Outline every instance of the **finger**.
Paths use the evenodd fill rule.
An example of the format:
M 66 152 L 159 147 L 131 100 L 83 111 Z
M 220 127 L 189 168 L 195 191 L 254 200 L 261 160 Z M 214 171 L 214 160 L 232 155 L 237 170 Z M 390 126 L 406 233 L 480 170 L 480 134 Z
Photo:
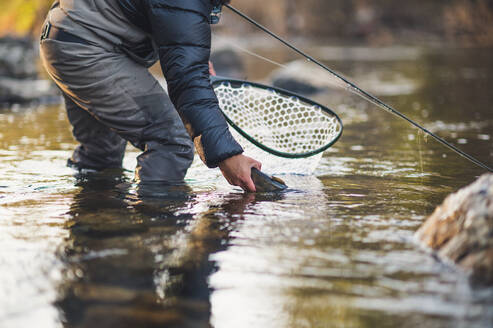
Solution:
M 247 187 L 246 185 L 241 178 L 236 178 L 238 179 L 233 179 L 230 181 L 230 185 L 239 187 L 244 190 L 247 191 Z
M 240 180 L 235 183 L 231 185 L 239 187 L 243 190 L 247 192 L 248 192 L 248 188 L 247 185 Z
M 250 176 L 244 180 L 244 186 L 246 187 L 245 191 L 252 192 L 256 192 L 256 188 L 254 183 Z

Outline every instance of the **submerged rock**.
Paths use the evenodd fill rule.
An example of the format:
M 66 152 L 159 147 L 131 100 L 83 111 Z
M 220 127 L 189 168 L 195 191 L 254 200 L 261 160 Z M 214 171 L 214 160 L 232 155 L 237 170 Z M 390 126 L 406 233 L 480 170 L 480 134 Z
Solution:
M 464 269 L 471 273 L 471 277 L 474 281 L 493 285 L 493 174 L 485 174 L 472 184 L 447 197 L 443 203 L 433 213 L 416 233 L 417 238 L 437 252 L 439 257 L 451 260 Z

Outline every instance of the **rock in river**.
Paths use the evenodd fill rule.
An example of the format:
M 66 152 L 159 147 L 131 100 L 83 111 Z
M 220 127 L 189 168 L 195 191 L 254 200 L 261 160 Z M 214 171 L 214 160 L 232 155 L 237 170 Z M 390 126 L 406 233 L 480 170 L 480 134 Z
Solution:
M 35 101 L 47 101 L 52 102 L 59 99 L 59 93 L 56 87 L 50 81 L 38 79 L 37 63 L 38 59 L 38 55 L 34 45 L 36 41 L 28 39 L 20 39 L 9 37 L 4 38 L 0 38 L 0 104 L 7 106 L 14 103 L 27 103 Z
M 445 200 L 426 221 L 416 233 L 417 238 L 437 252 L 439 257 L 451 260 L 470 273 L 473 281 L 493 285 L 493 174 L 485 174 L 475 182 L 453 194 L 449 195 Z
M 5 103 L 9 104 L 16 103 L 26 103 L 34 101 L 48 102 L 52 103 L 59 99 L 59 92 L 51 81 L 45 80 L 19 79 L 15 79 L 3 77 L 0 77 L 0 103 Z
M 270 76 L 269 79 L 275 87 L 281 88 L 296 93 L 304 95 L 313 95 L 327 90 L 330 86 L 330 82 L 337 81 L 335 79 L 327 78 L 327 73 L 322 69 L 313 65 L 307 65 L 306 61 L 298 60 L 290 63 L 279 69 L 274 71 Z
M 238 53 L 230 48 L 225 47 L 218 49 L 214 50 L 211 54 L 210 60 L 213 62 L 217 75 L 223 77 L 227 77 L 235 79 L 245 79 L 245 75 L 246 76 L 244 63 Z
M 0 76 L 18 79 L 32 79 L 36 78 L 38 74 L 36 64 L 38 58 L 34 46 L 34 41 L 27 38 L 20 38 L 6 37 L 4 38 L 0 38 Z
M 341 80 L 315 64 L 306 60 L 297 60 L 286 64 L 283 67 L 273 71 L 269 78 L 273 85 L 293 92 L 305 95 L 314 95 L 320 92 L 329 92 L 333 89 L 338 90 L 349 90 L 347 84 Z M 370 64 L 367 69 L 361 70 L 355 70 L 352 76 L 345 78 L 357 84 L 363 90 L 377 96 L 394 96 L 415 93 L 423 84 L 422 77 L 405 75 L 390 68 L 376 70 L 371 68 Z M 344 76 L 341 72 L 337 74 Z

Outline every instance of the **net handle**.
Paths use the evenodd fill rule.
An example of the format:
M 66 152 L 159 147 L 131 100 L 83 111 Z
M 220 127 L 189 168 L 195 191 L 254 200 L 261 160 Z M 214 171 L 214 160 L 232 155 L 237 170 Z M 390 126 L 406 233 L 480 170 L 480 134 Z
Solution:
M 329 143 L 315 150 L 308 152 L 295 154 L 277 151 L 260 143 L 252 137 L 232 121 L 224 111 L 220 107 L 220 109 L 229 125 L 234 128 L 237 132 L 250 142 L 259 148 L 278 157 L 293 159 L 310 157 L 323 152 L 329 148 L 338 141 L 342 134 L 344 128 L 342 121 L 337 114 L 336 114 L 330 109 L 302 96 L 284 89 L 269 86 L 254 82 L 247 81 L 216 76 L 211 76 L 211 83 L 213 87 L 222 83 L 229 83 L 232 85 L 241 85 L 246 84 L 261 89 L 269 91 L 273 91 L 279 94 L 299 99 L 304 102 L 317 107 L 328 114 L 335 117 L 341 127 L 337 136 Z

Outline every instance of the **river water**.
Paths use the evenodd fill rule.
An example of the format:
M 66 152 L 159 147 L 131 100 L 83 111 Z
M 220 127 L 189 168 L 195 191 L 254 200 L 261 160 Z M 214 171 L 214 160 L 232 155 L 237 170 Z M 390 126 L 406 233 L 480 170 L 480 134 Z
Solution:
M 217 170 L 209 170 L 196 160 L 187 177 L 187 186 L 163 189 L 154 197 L 140 197 L 132 180 L 137 151 L 128 149 L 124 171 L 79 175 L 64 165 L 75 144 L 62 106 L 16 106 L 0 109 L 0 321 L 0 327 L 413 327 L 487 327 L 493 324 L 493 290 L 470 283 L 465 273 L 436 259 L 413 240 L 413 234 L 446 195 L 475 180 L 484 171 L 455 154 L 402 121 L 348 93 L 341 97 L 329 92 L 315 97 L 340 115 L 345 125 L 343 137 L 326 153 L 313 176 L 283 176 L 291 189 L 283 194 L 246 194 L 227 185 Z M 427 49 L 405 48 L 376 49 L 319 47 L 313 50 L 330 65 L 427 127 L 489 165 L 493 165 L 493 92 L 493 49 Z M 268 69 L 248 63 L 249 76 L 262 79 Z

